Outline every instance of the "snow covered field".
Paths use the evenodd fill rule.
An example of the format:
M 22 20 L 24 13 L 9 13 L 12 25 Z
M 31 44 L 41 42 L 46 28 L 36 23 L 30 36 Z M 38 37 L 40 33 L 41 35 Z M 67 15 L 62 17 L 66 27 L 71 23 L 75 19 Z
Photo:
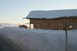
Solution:
M 13 42 L 17 44 L 17 46 L 19 46 L 20 47 L 22 51 L 65 51 L 65 31 L 63 30 L 49 30 L 35 29 L 30 29 L 18 28 L 14 28 L 10 27 L 12 28 L 6 27 L 8 28 L 4 28 L 0 29 L 0 32 L 4 35 L 9 39 L 13 41 Z M 72 30 L 74 31 L 68 31 L 68 51 L 77 51 L 77 43 L 76 45 L 77 41 L 77 30 Z
M 0 23 L 0 28 L 9 27 L 18 27 L 18 24 L 14 24 L 8 23 Z

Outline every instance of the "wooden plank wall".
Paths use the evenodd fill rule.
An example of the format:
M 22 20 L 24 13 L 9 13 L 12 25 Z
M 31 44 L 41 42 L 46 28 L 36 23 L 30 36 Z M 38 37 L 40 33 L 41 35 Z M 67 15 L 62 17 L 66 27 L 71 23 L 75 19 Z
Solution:
M 58 18 L 56 19 L 30 19 L 30 23 L 33 24 L 34 24 L 34 28 L 42 29 L 46 29 L 59 30 L 63 30 L 64 29 L 64 25 L 66 21 L 67 22 L 69 27 L 69 25 L 71 25 L 75 28 L 74 29 L 77 29 L 76 25 L 77 27 L 77 18 Z M 70 28 L 72 29 L 74 28 Z M 69 28 L 68 27 L 68 29 L 69 29 Z

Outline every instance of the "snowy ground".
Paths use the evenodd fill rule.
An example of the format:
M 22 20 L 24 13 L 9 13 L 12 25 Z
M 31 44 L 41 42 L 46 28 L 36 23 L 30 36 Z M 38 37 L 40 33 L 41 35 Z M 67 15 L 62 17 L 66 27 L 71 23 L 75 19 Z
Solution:
M 2 35 L 4 35 L 11 40 L 20 47 L 22 51 L 65 51 L 65 31 L 61 30 L 49 30 L 35 29 L 29 29 L 19 28 L 15 28 L 9 27 L 11 28 L 7 27 L 9 28 L 4 28 L 0 29 L 0 32 L 4 34 Z M 72 30 L 74 31 L 68 31 L 68 51 L 77 51 L 77 43 L 76 45 L 77 41 L 77 30 Z
M 0 28 L 9 27 L 18 27 L 18 24 L 14 24 L 8 23 L 0 23 Z

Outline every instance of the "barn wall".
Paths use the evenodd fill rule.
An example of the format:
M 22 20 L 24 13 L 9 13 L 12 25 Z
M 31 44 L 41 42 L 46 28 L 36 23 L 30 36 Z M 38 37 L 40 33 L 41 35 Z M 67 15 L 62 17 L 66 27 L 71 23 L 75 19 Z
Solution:
M 71 24 L 72 26 L 72 28 L 69 28 L 67 29 L 77 29 L 77 18 L 59 18 L 55 19 L 30 19 L 30 23 L 34 24 L 34 28 L 39 29 L 46 29 L 59 30 L 63 30 L 64 29 L 64 25 L 66 21 L 68 25 L 68 28 Z

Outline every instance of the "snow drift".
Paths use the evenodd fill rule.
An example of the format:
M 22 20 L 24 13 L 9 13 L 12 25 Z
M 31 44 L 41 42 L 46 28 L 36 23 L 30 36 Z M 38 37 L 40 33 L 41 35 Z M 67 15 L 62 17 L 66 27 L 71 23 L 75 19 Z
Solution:
M 46 30 L 38 29 L 34 29 L 30 30 L 32 29 L 17 28 L 2 28 L 4 29 L 0 29 L 0 32 L 4 35 L 9 39 L 13 41 L 13 42 L 17 44 L 17 46 L 19 46 L 20 47 L 22 51 L 65 51 L 65 31 L 61 30 Z M 74 31 L 68 31 L 68 51 L 77 51 L 77 43 L 76 45 L 77 41 L 77 31 L 76 30 Z

